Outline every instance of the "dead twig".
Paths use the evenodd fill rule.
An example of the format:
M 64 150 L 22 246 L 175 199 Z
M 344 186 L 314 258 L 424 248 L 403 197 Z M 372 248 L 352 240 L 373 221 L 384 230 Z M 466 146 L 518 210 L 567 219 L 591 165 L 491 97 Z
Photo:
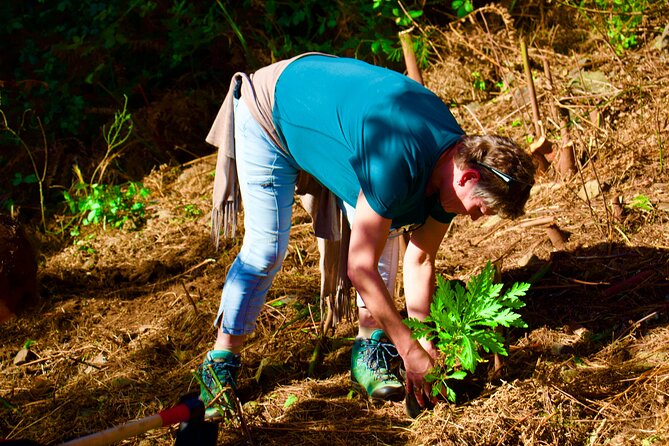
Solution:
M 555 222 L 555 218 L 552 216 L 546 216 L 544 217 L 539 217 L 526 220 L 521 222 L 516 226 L 519 228 L 527 228 L 536 226 L 540 226 L 550 224 Z
M 603 291 L 603 298 L 611 298 L 624 291 L 631 289 L 655 276 L 655 270 L 646 270 L 638 273 L 631 277 L 608 288 Z
M 188 291 L 185 283 L 182 279 L 181 284 L 183 289 L 186 297 L 190 303 L 193 309 L 196 316 L 199 314 L 196 304 L 194 300 Z

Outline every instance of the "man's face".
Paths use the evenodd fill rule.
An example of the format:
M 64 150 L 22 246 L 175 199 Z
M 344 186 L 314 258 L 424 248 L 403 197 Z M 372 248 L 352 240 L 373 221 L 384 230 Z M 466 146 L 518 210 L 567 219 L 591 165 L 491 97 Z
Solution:
M 466 211 L 465 213 L 469 215 L 472 220 L 475 221 L 479 218 L 485 215 L 493 215 L 496 213 L 494 211 L 486 206 L 481 197 L 473 197 L 473 191 L 469 196 L 462 201 L 464 207 Z
M 481 197 L 474 196 L 475 188 L 481 175 L 476 170 L 469 170 L 460 173 L 456 168 L 456 174 L 453 178 L 453 184 L 448 188 L 442 188 L 440 192 L 440 201 L 442 206 L 445 211 L 459 214 L 467 214 L 474 221 L 485 215 L 495 215 L 494 210 L 488 208 Z

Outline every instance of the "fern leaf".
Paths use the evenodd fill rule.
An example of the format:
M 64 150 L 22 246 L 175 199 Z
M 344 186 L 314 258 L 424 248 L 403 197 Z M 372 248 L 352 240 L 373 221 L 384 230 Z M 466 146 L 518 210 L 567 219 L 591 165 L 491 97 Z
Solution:
M 516 309 L 523 307 L 526 304 L 519 298 L 526 295 L 527 290 L 530 288 L 530 283 L 519 282 L 512 285 L 512 286 L 504 295 L 500 300 L 503 305 L 511 308 Z
M 463 369 L 474 372 L 476 366 L 480 357 L 477 352 L 477 344 L 465 335 L 462 339 L 461 347 L 460 351 L 457 356 L 460 360 Z
M 505 356 L 507 355 L 506 349 L 504 347 L 504 340 L 501 334 L 494 331 L 486 330 L 481 330 L 471 335 L 475 341 L 485 352 L 490 353 L 496 353 L 501 354 Z

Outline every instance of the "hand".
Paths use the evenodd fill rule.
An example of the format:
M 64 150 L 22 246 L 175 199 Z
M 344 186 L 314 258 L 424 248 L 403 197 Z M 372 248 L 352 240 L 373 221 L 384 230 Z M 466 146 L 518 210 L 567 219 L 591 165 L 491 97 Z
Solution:
M 425 376 L 432 368 L 434 364 L 434 360 L 426 350 L 418 345 L 410 351 L 404 359 L 404 363 L 406 371 L 406 390 L 408 394 L 413 393 L 420 407 L 428 407 L 429 403 L 436 403 L 436 398 L 432 396 L 432 385 L 425 380 Z
M 435 360 L 437 360 L 440 355 L 440 353 L 432 341 L 428 341 L 428 340 L 424 338 L 420 338 L 418 341 L 426 352 Z

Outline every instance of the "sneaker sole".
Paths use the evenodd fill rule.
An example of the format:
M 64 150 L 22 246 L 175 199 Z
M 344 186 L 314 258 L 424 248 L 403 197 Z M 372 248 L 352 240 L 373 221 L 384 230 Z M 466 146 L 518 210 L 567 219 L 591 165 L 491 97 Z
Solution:
M 400 402 L 404 400 L 405 396 L 405 392 L 403 387 L 398 388 L 399 392 L 392 393 L 387 397 L 384 398 L 372 395 L 367 392 L 366 388 L 356 381 L 350 379 L 350 382 L 354 390 L 361 394 L 366 396 L 369 400 L 382 402 L 389 401 L 396 402 Z

